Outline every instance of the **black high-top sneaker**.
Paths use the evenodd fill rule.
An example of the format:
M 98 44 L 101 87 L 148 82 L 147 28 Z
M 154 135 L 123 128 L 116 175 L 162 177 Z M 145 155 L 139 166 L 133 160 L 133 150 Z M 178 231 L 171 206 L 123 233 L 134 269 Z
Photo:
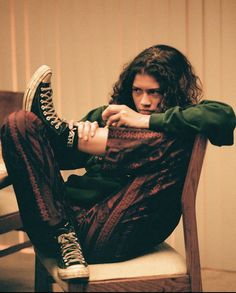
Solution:
M 60 248 L 60 256 L 58 260 L 58 273 L 59 277 L 63 280 L 74 279 L 89 279 L 89 270 L 88 265 L 84 258 L 80 243 L 73 229 L 71 227 L 70 229 L 66 228 L 62 228 L 57 230 L 56 238 Z
M 69 129 L 68 124 L 65 120 L 59 118 L 55 110 L 52 98 L 53 93 L 51 86 L 51 81 L 52 71 L 50 67 L 46 65 L 41 65 L 35 72 L 31 78 L 27 86 L 23 99 L 23 109 L 35 113 L 43 122 L 47 127 L 51 136 L 51 138 L 60 137 L 60 139 L 68 148 L 77 147 L 77 142 L 75 138 L 77 134 L 77 128 L 75 127 L 71 130 Z

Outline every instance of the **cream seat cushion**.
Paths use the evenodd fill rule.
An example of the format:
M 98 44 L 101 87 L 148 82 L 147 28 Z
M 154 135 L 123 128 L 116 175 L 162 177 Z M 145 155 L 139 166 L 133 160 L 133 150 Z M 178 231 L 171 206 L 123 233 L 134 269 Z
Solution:
M 15 212 L 19 211 L 18 210 L 18 206 L 14 191 L 12 186 L 8 186 L 10 187 L 6 187 L 0 190 L 0 216 L 1 216 Z M 5 165 L 2 159 L 1 154 L 1 147 L 0 149 L 0 176 L 4 176 L 7 174 Z
M 117 279 L 124 278 L 129 278 L 150 276 L 173 275 L 186 274 L 186 266 L 184 257 L 168 244 L 165 242 L 156 247 L 153 251 L 145 255 L 126 261 L 114 263 L 98 264 L 93 264 L 89 265 L 90 276 L 89 281 L 96 281 Z M 53 277 L 59 285 L 66 289 L 67 283 L 61 280 L 58 276 L 56 262 L 56 260 L 51 258 L 45 258 L 38 254 L 41 261 L 48 270 Z
M 0 216 L 4 216 L 4 215 L 16 212 L 19 210 L 16 198 L 12 185 L 11 185 L 0 190 Z

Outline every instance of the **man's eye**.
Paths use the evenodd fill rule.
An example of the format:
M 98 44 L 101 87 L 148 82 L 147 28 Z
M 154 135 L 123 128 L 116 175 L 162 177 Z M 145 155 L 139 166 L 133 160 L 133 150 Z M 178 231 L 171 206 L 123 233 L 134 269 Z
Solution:
M 133 92 L 138 93 L 142 93 L 142 90 L 138 88 L 133 88 L 133 90 L 132 88 Z
M 151 90 L 150 89 L 149 94 L 153 95 L 157 95 L 160 94 L 160 91 L 156 89 L 157 90 Z
M 154 90 L 149 90 L 148 93 L 149 94 L 151 95 L 156 94 L 156 91 Z
M 149 95 L 156 96 L 162 95 L 161 94 L 161 93 L 159 89 L 154 89 L 149 91 Z

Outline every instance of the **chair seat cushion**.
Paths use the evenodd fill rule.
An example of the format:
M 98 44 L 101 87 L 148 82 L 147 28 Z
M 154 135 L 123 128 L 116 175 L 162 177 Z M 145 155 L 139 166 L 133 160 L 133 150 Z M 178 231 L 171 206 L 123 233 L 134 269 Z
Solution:
M 5 187 L 1 189 L 0 190 L 0 217 L 3 216 L 13 213 L 18 211 L 18 206 L 14 191 L 12 185 L 11 186 Z M 6 168 L 1 156 L 1 147 L 0 150 L 0 181 L 2 185 L 2 182 L 5 178 L 7 174 L 6 172 Z
M 12 185 L 11 185 L 0 190 L 0 217 L 8 214 L 16 212 L 19 210 L 16 198 Z
M 89 281 L 93 281 L 110 280 L 114 279 L 139 277 L 152 276 L 157 276 L 173 274 L 179 275 L 180 274 L 186 274 L 186 266 L 184 257 L 168 244 L 165 242 L 156 247 L 153 251 L 147 254 L 135 258 L 127 261 L 113 263 L 97 264 L 93 264 L 89 265 L 90 275 Z M 59 278 L 57 272 L 56 260 L 51 258 L 46 258 L 40 255 L 38 255 L 41 261 L 55 280 L 59 283 L 63 283 Z
M 121 278 L 141 277 L 155 275 L 182 274 L 186 274 L 186 267 L 184 258 L 174 249 L 168 244 L 164 242 L 156 247 L 153 251 L 147 254 L 135 258 L 127 261 L 119 262 L 115 263 L 99 264 L 89 265 L 90 274 L 90 280 L 99 280 Z

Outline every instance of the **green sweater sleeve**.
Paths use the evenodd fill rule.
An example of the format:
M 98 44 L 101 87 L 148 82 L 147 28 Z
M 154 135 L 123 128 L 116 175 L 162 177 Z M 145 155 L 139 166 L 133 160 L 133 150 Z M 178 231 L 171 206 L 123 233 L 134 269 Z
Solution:
M 151 115 L 149 128 L 152 130 L 163 132 L 167 132 L 186 137 L 190 134 L 195 133 L 201 133 L 207 136 L 211 143 L 218 146 L 227 145 L 233 145 L 234 141 L 233 133 L 236 125 L 236 119 L 234 111 L 231 106 L 221 102 L 207 100 L 203 100 L 198 104 L 189 106 L 186 108 L 182 108 L 178 106 L 169 109 L 164 113 L 156 113 Z
M 106 108 L 107 106 L 105 105 L 103 106 L 101 106 L 90 111 L 87 115 L 83 117 L 80 121 L 88 121 L 92 122 L 97 121 L 100 127 L 104 127 L 105 125 L 105 123 L 102 118 L 102 113 Z

